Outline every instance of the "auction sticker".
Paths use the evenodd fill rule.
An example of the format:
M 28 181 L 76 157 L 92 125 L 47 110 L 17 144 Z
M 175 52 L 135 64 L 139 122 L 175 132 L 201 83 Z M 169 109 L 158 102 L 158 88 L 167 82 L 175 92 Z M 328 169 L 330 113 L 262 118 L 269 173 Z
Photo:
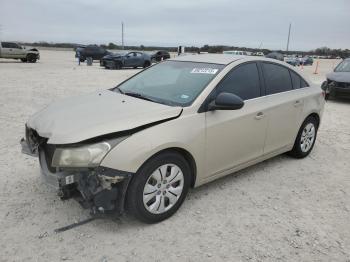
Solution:
M 216 74 L 218 70 L 219 69 L 207 68 L 193 68 L 191 72 L 191 73 L 206 74 Z

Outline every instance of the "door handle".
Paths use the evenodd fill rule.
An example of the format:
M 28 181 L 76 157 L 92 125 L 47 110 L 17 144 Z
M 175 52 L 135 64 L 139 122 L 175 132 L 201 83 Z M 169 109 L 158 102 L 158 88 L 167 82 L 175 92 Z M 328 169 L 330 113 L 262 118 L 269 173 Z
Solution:
M 262 112 L 260 112 L 256 114 L 255 119 L 258 120 L 262 119 L 264 117 L 264 113 Z
M 303 103 L 299 100 L 298 100 L 294 102 L 294 106 L 297 107 L 301 105 Z

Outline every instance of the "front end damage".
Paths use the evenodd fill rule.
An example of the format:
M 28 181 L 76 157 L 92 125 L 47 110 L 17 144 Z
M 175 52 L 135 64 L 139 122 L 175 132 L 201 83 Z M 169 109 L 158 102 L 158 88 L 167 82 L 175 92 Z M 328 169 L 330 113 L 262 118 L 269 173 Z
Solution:
M 56 189 L 59 197 L 63 200 L 73 198 L 77 200 L 83 207 L 91 209 L 93 214 L 100 213 L 122 213 L 124 210 L 124 205 L 127 187 L 132 176 L 132 173 L 117 170 L 100 166 L 94 167 L 54 167 L 52 164 L 54 153 L 58 145 L 47 144 L 47 139 L 39 136 L 34 129 L 26 127 L 26 137 L 21 140 L 22 152 L 32 156 L 38 156 L 41 168 L 41 172 L 45 182 Z

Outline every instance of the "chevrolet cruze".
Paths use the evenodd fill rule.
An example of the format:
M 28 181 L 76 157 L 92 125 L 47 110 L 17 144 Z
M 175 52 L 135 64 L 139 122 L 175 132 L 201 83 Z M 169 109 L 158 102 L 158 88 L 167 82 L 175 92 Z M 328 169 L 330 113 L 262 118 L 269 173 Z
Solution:
M 176 212 L 183 202 L 189 189 L 206 183 L 277 155 L 288 152 L 292 157 L 303 158 L 309 154 L 314 145 L 324 106 L 324 94 L 319 86 L 313 85 L 307 78 L 285 63 L 267 58 L 207 54 L 182 56 L 162 62 L 140 72 L 112 89 L 57 101 L 31 117 L 26 124 L 25 138 L 21 142 L 23 152 L 38 156 L 43 176 L 48 183 L 56 187 L 61 198 L 76 198 L 84 206 L 95 212 L 122 212 L 126 210 L 142 221 L 152 223 L 166 219 Z

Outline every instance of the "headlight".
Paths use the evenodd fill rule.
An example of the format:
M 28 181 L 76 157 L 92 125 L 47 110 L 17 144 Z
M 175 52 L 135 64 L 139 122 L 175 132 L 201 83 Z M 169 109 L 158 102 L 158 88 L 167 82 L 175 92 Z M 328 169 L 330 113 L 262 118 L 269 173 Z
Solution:
M 110 144 L 106 142 L 101 142 L 103 143 L 99 143 L 77 147 L 65 148 L 57 148 L 54 153 L 52 161 L 52 166 L 55 167 L 95 167 L 99 165 L 103 159 L 106 154 L 108 153 L 111 148 Z

